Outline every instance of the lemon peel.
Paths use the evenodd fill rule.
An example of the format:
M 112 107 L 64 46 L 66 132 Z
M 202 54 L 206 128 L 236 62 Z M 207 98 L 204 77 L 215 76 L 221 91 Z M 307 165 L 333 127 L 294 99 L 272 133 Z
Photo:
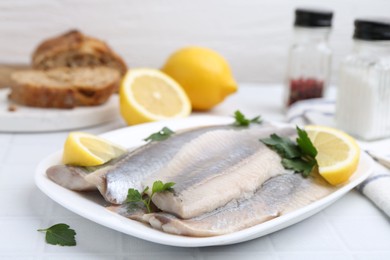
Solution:
M 119 156 L 124 153 L 126 149 L 118 145 L 114 144 L 107 140 L 97 136 L 90 134 L 82 132 L 70 132 L 66 140 L 64 145 L 64 149 L 62 158 L 62 162 L 65 164 L 81 166 L 95 166 L 103 164 L 114 158 Z
M 359 162 L 360 154 L 360 148 L 354 139 L 347 134 L 339 130 L 333 128 L 321 126 L 306 126 L 305 129 L 318 152 L 316 159 L 319 166 L 319 174 L 332 185 L 337 185 L 346 182 L 356 170 Z
M 234 79 L 228 63 L 221 55 L 211 49 L 200 47 L 187 47 L 179 50 L 172 54 L 168 59 L 162 69 L 162 70 L 176 80 L 184 89 L 188 95 L 194 110 L 208 110 L 219 104 L 228 96 L 237 91 L 237 84 Z
M 191 112 L 191 104 L 185 92 L 177 82 L 164 73 L 158 70 L 145 68 L 143 69 L 133 69 L 127 72 L 121 83 L 120 90 L 120 111 L 123 118 L 128 125 L 133 125 L 147 122 L 163 120 L 173 118 L 182 118 L 188 116 Z

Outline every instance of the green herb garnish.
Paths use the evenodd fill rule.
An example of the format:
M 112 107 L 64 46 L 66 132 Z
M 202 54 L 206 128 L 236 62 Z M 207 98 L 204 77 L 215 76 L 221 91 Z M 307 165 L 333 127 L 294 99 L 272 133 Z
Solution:
M 157 132 L 152 134 L 143 140 L 146 141 L 162 141 L 168 138 L 173 134 L 176 133 L 170 129 L 166 127 L 164 127 L 159 131 Z
M 298 137 L 296 140 L 298 145 L 304 156 L 309 156 L 310 158 L 314 158 L 316 157 L 318 153 L 316 148 L 315 148 L 313 144 L 309 138 L 307 133 L 306 131 L 301 129 L 298 127 L 296 127 L 298 135 Z
M 157 193 L 167 191 L 172 191 L 172 187 L 176 184 L 173 182 L 169 182 L 164 184 L 163 182 L 158 180 L 154 182 L 152 188 L 152 192 L 150 196 L 148 196 L 146 192 L 150 189 L 149 188 L 148 186 L 141 192 L 135 189 L 131 188 L 128 191 L 126 202 L 131 203 L 137 203 L 142 202 L 145 206 L 147 209 L 148 213 L 152 213 L 150 206 L 153 196 Z
M 236 112 L 235 110 L 234 116 L 235 120 L 234 125 L 239 126 L 248 126 L 252 123 L 261 124 L 262 122 L 261 117 L 259 116 L 254 117 L 253 119 L 249 119 L 244 116 L 238 109 Z
M 275 151 L 282 157 L 281 163 L 286 169 L 290 169 L 296 172 L 301 173 L 303 177 L 308 177 L 312 171 L 314 167 L 319 166 L 315 158 L 317 154 L 317 150 L 312 143 L 308 136 L 306 131 L 296 127 L 297 132 L 298 136 L 295 143 L 287 137 L 281 137 L 276 134 L 272 134 L 269 138 L 261 139 L 259 140 Z
M 76 242 L 75 238 L 76 232 L 72 229 L 70 229 L 69 225 L 61 223 L 60 224 L 56 224 L 48 228 L 44 229 L 39 229 L 36 231 L 45 232 L 46 234 L 45 239 L 48 244 L 64 246 L 75 246 Z

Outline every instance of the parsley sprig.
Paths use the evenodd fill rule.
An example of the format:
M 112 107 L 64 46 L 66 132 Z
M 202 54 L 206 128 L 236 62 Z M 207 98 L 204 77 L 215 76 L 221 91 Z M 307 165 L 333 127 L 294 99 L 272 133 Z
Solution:
M 248 126 L 252 123 L 261 124 L 262 122 L 261 117 L 259 116 L 257 116 L 251 119 L 245 118 L 247 117 L 238 110 L 236 111 L 235 112 L 233 118 L 234 116 L 235 120 L 234 125 L 239 126 Z
M 144 204 L 147 209 L 148 213 L 152 213 L 151 209 L 150 204 L 154 195 L 157 193 L 167 191 L 172 191 L 172 187 L 176 184 L 173 182 L 163 183 L 163 182 L 159 180 L 154 182 L 152 188 L 152 192 L 150 196 L 147 195 L 147 191 L 149 190 L 149 186 L 145 187 L 145 188 L 141 193 L 139 190 L 131 188 L 128 191 L 126 202 L 135 204 L 141 202 Z
M 143 140 L 146 141 L 161 141 L 165 140 L 171 136 L 171 135 L 176 133 L 167 127 L 163 127 L 160 131 L 157 132 L 152 134 Z
M 276 134 L 272 134 L 269 138 L 260 139 L 261 143 L 262 142 L 275 151 L 282 157 L 282 164 L 286 169 L 290 169 L 296 172 L 301 173 L 303 177 L 308 177 L 312 171 L 314 167 L 318 167 L 318 164 L 315 158 L 317 154 L 317 150 L 312 143 L 308 136 L 306 131 L 296 127 L 297 132 L 298 136 L 295 144 L 289 137 L 281 137 Z
M 72 229 L 70 229 L 69 225 L 63 223 L 59 223 L 45 229 L 39 229 L 36 231 L 45 232 L 45 234 L 46 232 L 45 239 L 48 244 L 64 246 L 75 246 L 76 242 L 75 238 L 76 232 Z

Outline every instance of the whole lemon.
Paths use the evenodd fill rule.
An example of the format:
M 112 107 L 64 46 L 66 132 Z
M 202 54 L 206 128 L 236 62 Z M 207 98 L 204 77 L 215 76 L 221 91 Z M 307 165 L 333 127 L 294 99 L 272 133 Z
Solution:
M 170 56 L 162 69 L 162 71 L 169 75 L 179 83 L 185 90 L 191 102 L 192 108 L 195 110 L 208 110 L 220 103 L 229 95 L 237 91 L 237 84 L 234 79 L 227 61 L 218 53 L 210 49 L 202 47 L 186 47 L 177 51 Z

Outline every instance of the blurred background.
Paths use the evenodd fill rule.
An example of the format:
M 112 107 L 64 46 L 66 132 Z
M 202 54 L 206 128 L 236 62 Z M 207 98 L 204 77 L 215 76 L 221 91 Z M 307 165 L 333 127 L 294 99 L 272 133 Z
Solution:
M 129 67 L 161 67 L 169 55 L 179 48 L 190 45 L 199 45 L 215 49 L 228 60 L 238 82 L 274 83 L 283 82 L 286 66 L 288 49 L 292 35 L 294 12 L 295 7 L 322 7 L 334 10 L 333 26 L 330 41 L 333 50 L 332 77 L 332 84 L 337 83 L 337 70 L 341 59 L 350 52 L 352 45 L 353 22 L 356 17 L 389 17 L 390 0 L 329 0 L 325 1 L 303 0 L 248 0 L 244 1 L 234 0 L 162 0 L 158 1 L 116 0 L 0 0 L 0 63 L 29 63 L 31 53 L 42 40 L 62 33 L 70 29 L 79 29 L 87 34 L 104 40 L 125 59 Z

